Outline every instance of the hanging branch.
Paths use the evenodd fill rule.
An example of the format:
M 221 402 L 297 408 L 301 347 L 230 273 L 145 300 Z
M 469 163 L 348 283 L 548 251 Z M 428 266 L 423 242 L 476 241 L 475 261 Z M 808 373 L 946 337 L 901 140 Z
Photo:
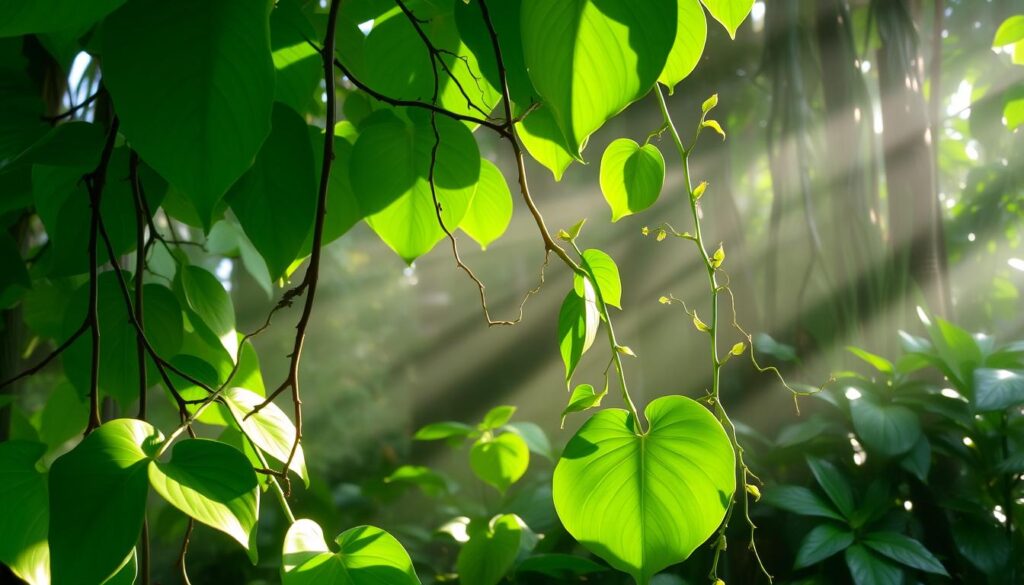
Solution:
M 310 261 L 303 280 L 292 295 L 306 294 L 303 310 L 297 325 L 289 369 L 286 379 L 260 404 L 247 414 L 246 418 L 262 410 L 284 391 L 290 387 L 294 406 L 296 433 L 288 458 L 283 467 L 283 474 L 290 494 L 290 481 L 287 474 L 302 438 L 302 415 L 299 382 L 299 367 L 303 345 L 312 311 L 319 276 L 327 195 L 330 172 L 334 157 L 333 150 L 334 128 L 336 121 L 336 84 L 334 71 L 335 33 L 340 0 L 331 0 L 324 44 L 321 53 L 326 90 L 326 110 L 323 155 Z

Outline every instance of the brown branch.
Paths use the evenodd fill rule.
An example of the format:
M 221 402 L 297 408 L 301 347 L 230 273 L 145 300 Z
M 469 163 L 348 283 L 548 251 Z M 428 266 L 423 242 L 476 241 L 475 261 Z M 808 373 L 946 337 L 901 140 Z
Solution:
M 89 329 L 90 323 L 88 319 L 85 319 L 75 332 L 37 364 L 28 368 L 11 378 L 0 382 L 0 389 L 8 386 L 22 379 L 32 376 L 40 371 L 69 347 L 82 335 Z
M 182 542 L 178 558 L 177 564 L 181 573 L 182 581 L 185 585 L 191 585 L 191 583 L 187 572 L 186 559 L 187 553 L 195 523 L 193 519 L 189 516 L 187 527 Z
M 98 312 L 98 302 L 97 245 L 97 232 L 102 221 L 101 210 L 101 201 L 110 159 L 112 154 L 119 124 L 119 120 L 115 117 L 111 122 L 106 141 L 98 164 L 95 170 L 85 178 L 90 198 L 91 216 L 88 249 L 89 273 L 89 295 L 86 322 L 90 330 L 92 343 L 89 397 L 90 403 L 89 416 L 84 435 L 88 435 L 101 424 L 99 401 L 99 380 L 100 336 Z
M 143 216 L 144 212 L 138 173 L 139 159 L 137 152 L 131 150 L 129 162 L 130 181 L 132 190 L 135 214 L 136 239 L 134 319 L 141 325 L 136 336 L 136 345 L 137 361 L 139 372 L 139 401 L 138 418 L 146 421 L 147 411 L 147 392 L 148 386 L 146 372 L 146 361 L 144 321 L 143 277 L 145 261 L 145 233 L 146 223 Z
M 333 131 L 336 121 L 336 84 L 334 68 L 335 36 L 337 17 L 341 0 L 331 0 L 323 49 L 321 54 L 326 91 L 326 107 L 324 145 L 310 262 L 302 282 L 294 291 L 290 291 L 293 297 L 302 294 L 306 295 L 301 316 L 296 326 L 296 333 L 292 350 L 288 375 L 281 385 L 260 404 L 247 414 L 246 418 L 262 410 L 286 389 L 291 389 L 296 431 L 294 440 L 283 470 L 288 493 L 291 487 L 287 475 L 302 438 L 302 415 L 299 379 L 299 368 L 304 341 L 311 316 L 319 277 L 329 177 L 334 157 L 333 148 Z

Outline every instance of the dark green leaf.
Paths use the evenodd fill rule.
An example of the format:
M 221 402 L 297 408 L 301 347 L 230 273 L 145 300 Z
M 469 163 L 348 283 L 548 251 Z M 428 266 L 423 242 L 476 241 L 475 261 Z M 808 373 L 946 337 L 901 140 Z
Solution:
M 974 371 L 974 403 L 977 410 L 981 412 L 1003 410 L 1009 407 L 1024 403 L 1024 372 L 1012 370 L 980 368 Z
M 921 429 L 918 417 L 912 410 L 904 406 L 880 403 L 868 393 L 858 399 L 850 401 L 850 408 L 853 425 L 859 437 L 871 449 L 888 456 L 900 455 L 910 450 L 921 436 Z
M 901 585 L 903 581 L 903 574 L 899 567 L 873 554 L 861 544 L 855 544 L 846 549 L 845 555 L 846 561 L 855 585 Z
M 816 494 L 809 489 L 799 486 L 782 485 L 767 488 L 762 499 L 764 503 L 800 515 L 822 517 L 844 522 L 844 518 Z
M 809 532 L 800 545 L 794 567 L 798 569 L 816 564 L 844 550 L 854 542 L 854 535 L 846 529 L 830 524 L 821 524 Z
M 516 568 L 516 573 L 539 573 L 564 581 L 580 576 L 600 572 L 606 572 L 607 568 L 584 557 L 555 553 L 533 555 L 522 561 Z
M 30 2 L 7 1 L 0 3 L 0 37 L 19 36 L 27 34 L 62 30 L 92 24 L 122 4 L 126 0 L 98 0 L 87 2 L 79 2 L 75 0 L 38 0 Z
M 47 544 L 47 531 L 49 519 L 49 507 L 46 475 L 37 471 L 36 464 L 47 448 L 42 444 L 25 441 L 7 441 L 0 444 L 0 509 L 5 510 L 0 516 L 0 562 L 8 566 L 16 576 L 32 585 L 46 585 L 50 584 L 49 551 Z
M 822 459 L 808 458 L 807 463 L 818 482 L 843 516 L 849 518 L 854 511 L 854 498 L 852 489 L 846 479 L 833 464 Z
M 918 541 L 898 533 L 885 531 L 871 533 L 863 538 L 863 542 L 866 546 L 887 557 L 909 567 L 931 573 L 948 576 L 947 572 L 938 559 Z

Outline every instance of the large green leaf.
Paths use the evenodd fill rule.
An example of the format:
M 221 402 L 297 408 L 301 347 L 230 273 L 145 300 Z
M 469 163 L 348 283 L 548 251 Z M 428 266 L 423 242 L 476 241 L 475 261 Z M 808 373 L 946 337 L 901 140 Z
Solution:
M 284 542 L 282 557 L 282 584 L 290 585 L 416 585 L 420 583 L 408 554 L 399 542 L 387 532 L 371 526 L 360 526 L 347 530 L 336 538 L 339 549 L 338 553 L 331 552 L 324 538 L 321 528 L 312 520 L 300 519 L 290 526 Z
M 559 3 L 546 0 L 523 0 L 521 22 L 524 59 L 534 87 L 550 107 L 572 155 L 579 159 L 589 136 L 608 120 L 648 92 L 662 72 L 676 35 L 676 2 L 671 0 L 626 1 L 622 0 L 567 0 Z
M 909 567 L 927 572 L 948 576 L 947 572 L 937 558 L 918 541 L 898 533 L 886 531 L 870 533 L 862 539 L 866 546 L 887 557 Z
M 513 205 L 511 193 L 503 175 L 495 164 L 483 158 L 481 165 L 479 183 L 471 204 L 459 227 L 484 249 L 504 233 L 512 219 Z
M 731 38 L 735 38 L 736 31 L 748 15 L 754 3 L 754 0 L 701 0 L 712 16 L 724 26 Z
M 861 544 L 853 544 L 845 550 L 845 559 L 855 585 L 901 585 L 903 581 L 903 574 L 899 567 L 874 554 Z
M 216 204 L 249 166 L 270 131 L 274 88 L 274 68 L 270 45 L 269 17 L 272 1 L 226 0 L 211 4 L 203 0 L 164 2 L 160 0 L 133 0 L 108 17 L 102 30 L 102 61 L 104 85 L 109 91 L 121 121 L 121 131 L 147 163 L 190 198 L 205 229 L 209 229 Z
M 512 513 L 493 517 L 486 526 L 474 529 L 471 524 L 469 541 L 462 546 L 457 559 L 456 567 L 461 585 L 496 585 L 512 567 L 517 557 L 523 533 L 521 520 Z
M 1012 370 L 981 368 L 974 371 L 974 398 L 975 408 L 979 411 L 992 411 L 1003 410 L 1011 406 L 1024 403 L 1024 372 Z
M 163 437 L 154 427 L 142 421 L 127 419 L 118 419 L 103 424 L 80 443 L 77 447 L 54 462 L 50 474 L 50 506 L 49 535 L 53 583 L 101 583 L 116 572 L 129 560 L 142 527 L 148 489 L 147 464 Z
M 556 509 L 567 531 L 582 544 L 617 569 L 631 574 L 640 585 L 646 585 L 654 573 L 687 558 L 720 525 L 735 488 L 735 455 L 723 428 L 708 410 L 693 400 L 679 396 L 665 396 L 652 401 L 644 411 L 650 428 L 641 434 L 627 411 L 619 409 L 603 409 L 585 423 L 567 445 L 553 475 L 553 496 Z
M 470 453 L 470 464 L 475 474 L 482 480 L 504 493 L 507 488 L 521 478 L 527 469 L 529 462 L 529 449 L 524 439 L 515 433 L 504 433 L 496 437 L 486 435 L 476 442 L 473 446 Z
M 274 91 L 275 100 L 286 104 L 300 114 L 316 110 L 319 106 L 315 99 L 317 89 L 322 78 L 322 60 L 316 49 L 307 41 L 319 37 L 297 0 L 278 0 L 270 17 L 271 48 L 273 61 L 276 72 L 276 81 Z
M 690 74 L 699 62 L 704 50 L 707 34 L 707 22 L 704 16 L 703 10 L 698 0 L 678 0 L 676 37 L 664 69 L 657 79 L 668 88 L 670 95 L 674 92 L 675 85 Z
M 583 293 L 582 297 L 575 289 L 569 292 L 564 300 L 560 310 L 558 321 L 558 334 L 560 350 L 566 370 L 566 382 L 570 380 L 582 356 L 589 348 L 596 337 L 600 319 L 593 286 L 589 279 L 583 279 L 582 283 Z
M 14 0 L 6 0 L 0 3 L 0 37 L 19 36 L 27 34 L 56 31 L 80 27 L 94 23 L 122 4 L 126 0 L 97 0 L 86 2 L 74 0 L 37 0 L 25 2 Z
M 226 444 L 206 439 L 187 439 L 174 444 L 170 461 L 153 461 L 149 467 L 149 481 L 161 496 L 187 515 L 232 537 L 248 550 L 251 558 L 255 563 L 257 554 L 255 538 L 259 506 L 259 492 L 257 480 L 253 467 L 243 453 Z
M 239 387 L 225 389 L 224 397 L 234 419 L 240 423 L 242 428 L 258 448 L 282 463 L 287 461 L 296 435 L 295 426 L 285 413 L 274 403 L 270 403 L 264 408 L 251 416 L 246 417 L 253 409 L 264 401 L 263 397 L 249 390 Z M 302 448 L 300 444 L 292 460 L 290 469 L 299 475 L 308 487 L 309 477 Z
M 197 330 L 210 336 L 219 343 L 233 360 L 237 360 L 238 348 L 238 337 L 235 328 L 235 316 L 230 296 L 215 276 L 204 269 L 193 265 L 188 265 L 180 268 L 176 276 L 176 285 L 179 286 L 189 313 L 189 320 Z
M 325 219 L 323 241 L 325 245 L 343 235 L 364 217 L 358 199 L 352 186 L 350 164 L 353 147 L 358 135 L 355 126 L 346 119 L 336 124 L 334 134 L 334 160 L 329 177 L 327 200 L 327 214 Z M 310 125 L 313 137 L 313 149 L 317 163 L 315 172 L 318 185 L 321 170 L 321 162 L 324 143 L 322 130 Z M 312 232 L 308 241 L 303 247 L 303 252 L 308 253 L 312 247 Z
M 632 140 L 621 138 L 610 143 L 602 156 L 600 170 L 600 184 L 602 192 L 611 209 L 613 222 L 648 208 L 659 198 L 665 176 L 665 162 L 658 148 L 652 144 L 641 146 Z
M 868 447 L 885 455 L 892 456 L 899 455 L 910 450 L 918 440 L 921 434 L 921 427 L 917 415 L 906 406 L 882 403 L 868 394 L 850 402 L 850 408 L 853 425 L 858 435 Z
M 249 239 L 266 262 L 271 278 L 275 280 L 285 276 L 286 270 L 296 259 L 313 226 L 317 202 L 317 184 L 315 180 L 314 155 L 305 121 L 291 109 L 281 104 L 274 104 L 272 131 L 259 152 L 253 165 L 234 185 L 228 195 L 228 199 L 235 214 Z
M 361 124 L 359 136 L 353 148 L 350 164 L 352 185 L 359 198 L 359 206 L 371 228 L 401 257 L 409 263 L 427 252 L 445 235 L 439 224 L 428 178 L 432 160 L 431 154 L 436 142 L 429 114 L 414 110 L 404 111 L 402 115 L 385 110 L 376 113 Z M 462 220 L 472 200 L 480 174 L 481 165 L 479 151 L 474 138 L 466 126 L 443 116 L 437 116 L 436 123 L 441 142 L 434 160 L 434 184 L 438 201 L 441 205 L 441 218 L 449 231 L 454 231 Z
M 46 475 L 37 471 L 36 464 L 46 449 L 43 444 L 25 441 L 8 441 L 0 444 L 0 509 L 5 510 L 0 516 L 0 562 L 6 565 L 21 579 L 32 585 L 50 585 L 49 550 L 47 543 L 47 531 L 49 519 L 49 507 Z
M 854 534 L 846 529 L 838 527 L 832 524 L 821 524 L 809 532 L 802 542 L 798 551 L 794 566 L 799 569 L 816 564 L 844 550 L 854 542 Z

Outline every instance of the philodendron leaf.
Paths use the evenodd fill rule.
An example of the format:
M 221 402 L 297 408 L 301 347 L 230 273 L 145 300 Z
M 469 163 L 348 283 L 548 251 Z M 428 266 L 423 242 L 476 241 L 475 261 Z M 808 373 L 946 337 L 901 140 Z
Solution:
M 674 93 L 674 86 L 691 73 L 700 59 L 704 50 L 707 36 L 707 22 L 700 4 L 698 0 L 678 0 L 676 37 L 664 68 L 657 80 L 668 88 L 670 94 Z
M 583 279 L 583 295 L 578 294 L 575 290 L 570 291 L 564 300 L 560 310 L 558 322 L 558 333 L 560 350 L 566 370 L 566 382 L 570 380 L 582 356 L 592 344 L 596 336 L 600 318 L 593 287 L 589 279 Z
M 414 110 L 398 110 L 399 115 L 388 109 L 373 114 L 360 125 L 360 133 L 353 147 L 350 161 L 351 183 L 359 199 L 359 206 L 368 223 L 385 243 L 408 263 L 432 249 L 445 235 L 440 225 L 429 178 L 435 138 L 429 114 Z M 435 119 L 441 143 L 433 160 L 434 172 L 434 190 L 441 208 L 441 219 L 448 230 L 453 232 L 459 225 L 471 204 L 481 172 L 481 161 L 478 147 L 470 131 L 465 125 L 442 116 Z
M 665 165 L 663 157 L 657 147 L 652 144 L 640 145 L 630 139 L 620 138 L 609 144 L 602 157 L 600 171 L 600 184 L 602 192 L 612 211 L 612 221 L 615 222 L 622 218 L 644 210 L 651 206 L 659 197 L 665 177 Z
M 228 194 L 228 200 L 248 238 L 266 262 L 272 280 L 276 280 L 286 275 L 286 271 L 299 255 L 301 249 L 314 224 L 317 201 L 317 184 L 315 179 L 314 154 L 305 120 L 290 108 L 282 104 L 275 104 L 273 112 L 273 126 L 270 134 L 260 150 L 252 167 L 237 181 Z
M 622 287 L 618 267 L 612 258 L 606 253 L 597 249 L 588 249 L 581 254 L 585 268 L 589 271 L 604 303 L 621 309 L 621 295 Z M 584 296 L 586 291 L 576 290 L 577 294 Z M 577 281 L 578 285 L 583 281 Z
M 296 431 L 294 424 L 280 408 L 272 402 L 257 413 L 247 416 L 257 406 L 264 402 L 265 398 L 245 388 L 233 387 L 225 390 L 223 396 L 233 417 L 258 448 L 282 463 L 287 461 L 295 439 Z M 310 481 L 301 444 L 299 445 L 292 460 L 290 469 L 299 475 L 308 487 Z
M 1009 407 L 1024 403 L 1024 372 L 1004 369 L 979 368 L 974 371 L 974 398 L 975 408 L 979 411 L 990 411 L 1003 410 Z
M 847 529 L 838 527 L 832 524 L 821 524 L 810 531 L 801 543 L 794 566 L 798 569 L 810 566 L 820 562 L 844 550 L 854 542 L 854 534 Z
M 564 422 L 567 415 L 574 412 L 581 412 L 599 406 L 603 397 L 607 394 L 608 390 L 607 385 L 599 394 L 591 384 L 581 384 L 576 386 L 573 390 L 568 403 L 561 415 L 561 423 L 564 428 Z
M 234 309 L 229 295 L 214 275 L 198 266 L 189 265 L 181 268 L 176 275 L 176 283 L 179 287 L 186 303 L 191 322 L 197 329 L 210 335 L 220 343 L 233 361 L 237 360 L 238 348 L 238 336 L 236 332 Z
M 132 553 L 142 527 L 148 490 L 147 468 L 156 446 L 164 439 L 158 430 L 145 422 L 131 419 L 116 419 L 100 426 L 71 451 L 54 461 L 50 474 L 50 507 L 49 534 L 52 582 L 57 583 L 101 583 L 121 569 Z
M 523 55 L 529 75 L 537 92 L 551 108 L 553 116 L 566 139 L 570 155 L 580 158 L 588 137 L 608 120 L 648 92 L 662 72 L 676 35 L 677 12 L 675 1 L 655 0 L 643 2 L 624 2 L 620 0 L 567 0 L 559 3 L 546 0 L 523 0 L 521 16 Z
M 299 519 L 289 529 L 283 545 L 281 578 L 284 585 L 416 585 L 420 583 L 408 554 L 399 542 L 387 532 L 371 526 L 360 526 L 347 530 L 336 538 L 339 549 L 338 553 L 331 552 L 324 538 L 321 528 L 313 520 Z
M 529 448 L 524 439 L 516 433 L 503 433 L 495 437 L 485 436 L 478 440 L 473 446 L 470 452 L 470 465 L 477 477 L 504 493 L 507 488 L 521 478 L 529 465 Z
M 252 561 L 256 561 L 255 537 L 259 506 L 259 492 L 257 479 L 253 467 L 243 453 L 226 444 L 206 439 L 187 439 L 174 444 L 169 462 L 153 461 L 149 467 L 149 482 L 163 498 L 187 515 L 232 537 L 248 550 Z
M 160 1 L 142 0 L 130 2 L 106 19 L 102 32 L 103 78 L 121 121 L 121 131 L 147 163 L 190 198 L 205 229 L 209 229 L 214 208 L 229 188 L 248 168 L 270 131 L 275 75 L 270 46 L 269 17 L 272 1 L 227 0 L 211 5 L 203 0 Z
M 40 443 L 25 441 L 8 441 L 0 444 L 0 508 L 4 511 L 0 516 L 0 563 L 7 565 L 16 576 L 31 585 L 50 585 L 49 550 L 47 543 L 47 531 L 49 519 L 49 507 L 46 475 L 36 470 L 36 463 L 46 450 L 46 446 Z
M 464 585 L 496 585 L 508 572 L 516 561 L 523 533 L 523 522 L 513 513 L 493 517 L 486 528 L 470 531 L 470 539 L 460 550 L 456 564 L 460 582 Z
M 707 409 L 689 398 L 667 395 L 651 402 L 644 411 L 650 428 L 641 435 L 627 410 L 603 409 L 585 423 L 567 445 L 553 475 L 553 497 L 557 513 L 571 536 L 617 569 L 632 575 L 640 585 L 646 585 L 655 573 L 685 559 L 719 527 L 735 488 L 734 452 L 722 426 Z
M 481 163 L 479 183 L 471 204 L 459 227 L 484 249 L 503 234 L 511 221 L 513 209 L 513 202 L 507 182 L 498 167 L 484 158 Z
M 858 435 L 869 448 L 888 456 L 900 455 L 910 450 L 918 440 L 921 434 L 921 429 L 918 417 L 912 410 L 905 406 L 880 403 L 869 395 L 864 395 L 858 399 L 850 401 L 850 408 L 853 425 Z
M 724 26 L 731 38 L 735 39 L 735 35 L 737 30 L 749 13 L 754 3 L 754 0 L 701 0 L 712 16 Z

